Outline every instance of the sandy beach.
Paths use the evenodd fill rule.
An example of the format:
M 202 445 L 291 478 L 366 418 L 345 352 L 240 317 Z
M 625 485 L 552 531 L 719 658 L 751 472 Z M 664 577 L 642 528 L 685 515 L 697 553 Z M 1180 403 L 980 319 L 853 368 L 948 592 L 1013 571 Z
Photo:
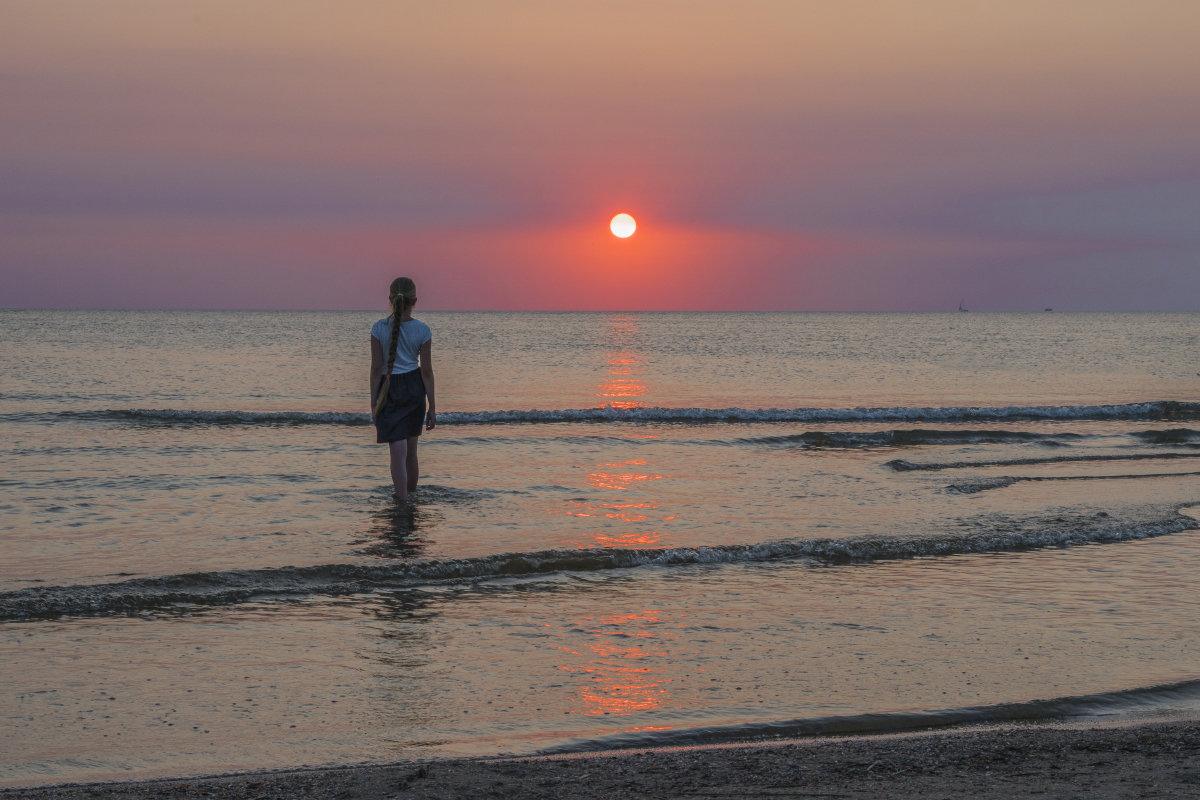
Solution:
M 0 797 L 48 800 L 63 798 L 180 798 L 271 799 L 524 797 L 530 799 L 641 796 L 664 798 L 726 797 L 937 798 L 1004 798 L 1038 796 L 1057 798 L 1200 798 L 1200 723 L 1173 721 L 1126 727 L 1027 727 L 971 728 L 898 735 L 599 754 L 567 758 L 447 760 L 362 767 L 245 774 L 142 782 L 73 785 L 0 790 Z

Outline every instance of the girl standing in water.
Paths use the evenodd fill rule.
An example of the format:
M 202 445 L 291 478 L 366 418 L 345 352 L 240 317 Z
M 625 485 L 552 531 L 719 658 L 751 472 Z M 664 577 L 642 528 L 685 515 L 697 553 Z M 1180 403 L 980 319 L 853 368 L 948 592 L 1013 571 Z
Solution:
M 397 502 L 407 502 L 408 493 L 415 489 L 419 478 L 417 447 L 422 427 L 430 431 L 436 426 L 434 377 L 431 359 L 431 328 L 411 315 L 417 299 L 415 284 L 411 278 L 399 277 L 392 282 L 389 293 L 392 315 L 376 321 L 371 332 L 371 382 L 372 416 L 377 432 L 377 442 L 389 444 L 391 473 Z

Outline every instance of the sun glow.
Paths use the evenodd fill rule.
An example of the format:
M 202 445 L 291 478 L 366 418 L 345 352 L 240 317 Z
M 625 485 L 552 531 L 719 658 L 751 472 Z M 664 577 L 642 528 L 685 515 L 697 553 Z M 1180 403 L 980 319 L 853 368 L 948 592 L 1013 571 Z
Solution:
M 610 230 L 617 238 L 627 238 L 633 235 L 637 227 L 636 221 L 629 213 L 620 213 L 613 217 L 610 223 Z

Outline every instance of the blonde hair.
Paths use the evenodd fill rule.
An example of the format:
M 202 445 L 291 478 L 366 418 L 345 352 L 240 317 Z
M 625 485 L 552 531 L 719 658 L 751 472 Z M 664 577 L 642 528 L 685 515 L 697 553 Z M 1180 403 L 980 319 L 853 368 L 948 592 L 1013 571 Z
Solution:
M 390 343 L 388 352 L 386 369 L 383 376 L 383 384 L 376 399 L 374 411 L 377 416 L 385 406 L 390 393 L 389 388 L 390 377 L 396 359 L 398 342 L 402 325 L 401 318 L 405 310 L 411 310 L 417 301 L 415 281 L 407 277 L 399 277 L 392 281 L 389 290 L 389 298 L 392 309 L 392 319 Z

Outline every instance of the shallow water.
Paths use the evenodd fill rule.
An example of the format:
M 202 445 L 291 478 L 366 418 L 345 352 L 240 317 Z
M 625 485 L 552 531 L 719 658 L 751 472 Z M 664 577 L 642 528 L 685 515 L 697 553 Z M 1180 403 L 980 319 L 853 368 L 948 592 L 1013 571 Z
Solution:
M 0 716 L 9 730 L 0 760 L 0 782 L 11 785 L 466 754 L 518 753 L 1019 718 L 1200 709 L 1196 646 L 1200 419 L 1194 363 L 1200 315 L 431 314 L 441 425 L 421 440 L 422 485 L 408 509 L 391 503 L 385 459 L 364 411 L 370 313 L 0 312 L 0 426 L 0 531 L 5 545 L 0 570 Z

